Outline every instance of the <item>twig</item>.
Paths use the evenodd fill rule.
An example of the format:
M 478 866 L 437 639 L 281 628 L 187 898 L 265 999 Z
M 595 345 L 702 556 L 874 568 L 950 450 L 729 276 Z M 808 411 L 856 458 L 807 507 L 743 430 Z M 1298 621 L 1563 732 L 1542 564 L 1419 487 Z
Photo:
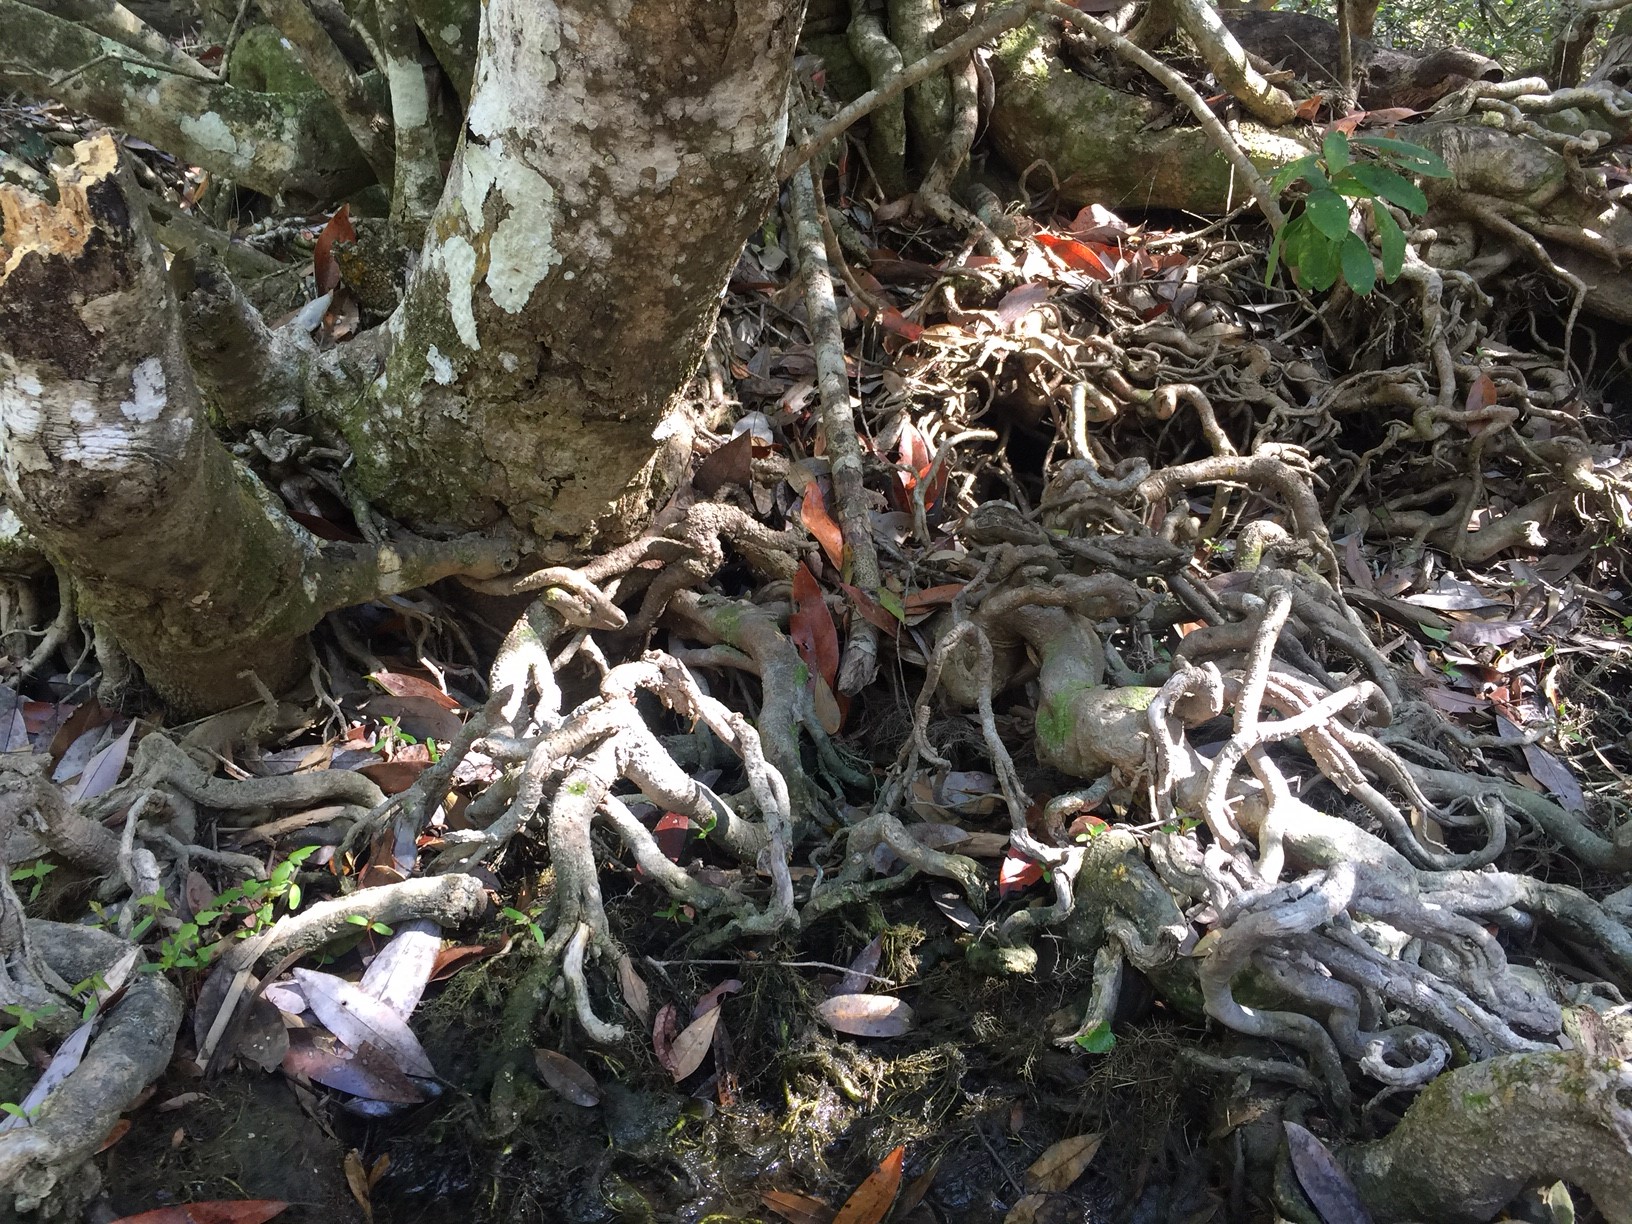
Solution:
M 820 219 L 820 203 L 811 169 L 802 166 L 793 177 L 790 194 L 799 265 L 804 286 L 809 330 L 816 363 L 823 424 L 831 466 L 836 514 L 852 564 L 854 581 L 865 590 L 878 590 L 881 576 L 867 508 L 860 444 L 844 362 L 844 348 Z M 857 693 L 877 676 L 878 631 L 871 623 L 857 616 L 852 622 L 838 687 L 841 692 Z

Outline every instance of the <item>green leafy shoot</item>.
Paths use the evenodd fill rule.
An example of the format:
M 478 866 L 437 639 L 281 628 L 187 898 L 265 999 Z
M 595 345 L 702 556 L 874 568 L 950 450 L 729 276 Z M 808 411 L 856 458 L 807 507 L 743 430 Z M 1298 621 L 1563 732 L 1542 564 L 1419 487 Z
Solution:
M 1377 269 L 1370 246 L 1351 227 L 1353 205 L 1367 205 L 1377 241 L 1383 278 L 1391 284 L 1403 270 L 1406 243 L 1403 232 L 1388 208 L 1391 204 L 1416 217 L 1429 207 L 1426 195 L 1410 176 L 1441 178 L 1451 175 L 1444 162 L 1433 151 L 1400 139 L 1367 135 L 1351 138 L 1335 128 L 1324 135 L 1320 152 L 1307 154 L 1287 164 L 1273 177 L 1272 190 L 1278 195 L 1300 181 L 1308 186 L 1299 209 L 1276 234 L 1269 252 L 1265 283 L 1269 284 L 1282 261 L 1293 270 L 1299 287 L 1314 291 L 1328 290 L 1340 279 L 1361 296 L 1371 293 L 1377 282 Z

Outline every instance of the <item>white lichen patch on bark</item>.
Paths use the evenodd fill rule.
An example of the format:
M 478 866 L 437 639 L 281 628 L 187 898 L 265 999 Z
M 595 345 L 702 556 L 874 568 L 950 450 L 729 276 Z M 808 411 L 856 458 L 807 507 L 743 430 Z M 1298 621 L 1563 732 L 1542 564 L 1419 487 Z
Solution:
M 232 157 L 240 156 L 239 142 L 228 124 L 217 112 L 207 112 L 200 115 L 183 115 L 178 121 L 178 125 L 183 134 L 201 146 Z
M 156 420 L 162 413 L 167 403 L 164 371 L 158 357 L 154 356 L 141 361 L 132 372 L 132 399 L 121 401 L 120 412 L 128 419 L 145 424 Z
M 134 442 L 133 431 L 111 422 L 105 422 L 76 431 L 64 438 L 60 447 L 60 457 L 63 462 L 79 464 L 85 468 L 118 470 L 129 466 Z
M 470 132 L 484 141 L 501 136 L 513 126 L 518 115 L 544 116 L 565 100 L 550 88 L 558 78 L 555 56 L 562 44 L 562 15 L 557 5 L 548 1 L 535 4 L 502 4 L 485 6 L 481 45 L 467 122 Z
M 416 127 L 426 124 L 429 106 L 424 72 L 418 63 L 405 59 L 391 58 L 386 65 L 390 91 L 393 119 L 399 126 Z
M 452 384 L 455 380 L 456 374 L 451 360 L 439 351 L 435 345 L 429 345 L 426 356 L 432 376 L 438 384 L 444 386 Z
M 475 249 L 463 236 L 454 235 L 439 247 L 433 248 L 430 257 L 440 268 L 446 281 L 450 316 L 461 341 L 471 350 L 479 350 L 480 346 L 473 306 L 473 293 L 476 280 L 477 259 Z

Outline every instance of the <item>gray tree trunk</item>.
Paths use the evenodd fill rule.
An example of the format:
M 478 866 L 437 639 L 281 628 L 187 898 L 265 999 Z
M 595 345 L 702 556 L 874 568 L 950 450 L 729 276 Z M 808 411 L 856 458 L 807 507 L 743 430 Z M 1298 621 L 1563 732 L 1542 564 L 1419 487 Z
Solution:
M 270 331 L 241 296 L 211 281 L 179 308 L 143 216 L 145 209 L 108 140 L 85 142 L 62 200 L 50 206 L 20 187 L 0 186 L 7 221 L 0 273 L 0 498 L 159 690 L 185 709 L 217 708 L 254 695 L 251 673 L 275 689 L 304 666 L 299 641 L 326 611 L 457 573 L 489 577 L 510 561 L 507 546 L 451 536 L 505 522 L 518 526 L 529 550 L 557 560 L 636 531 L 653 495 L 663 426 L 699 360 L 742 242 L 771 199 L 801 3 L 664 0 L 609 6 L 597 0 L 493 0 L 485 7 L 465 135 L 402 305 L 386 326 L 319 361 L 298 336 Z M 220 419 L 246 424 L 305 413 L 326 421 L 352 445 L 359 491 L 420 535 L 367 546 L 326 544 L 311 537 L 211 433 L 205 398 Z M 323 181 L 324 166 L 307 165 L 301 181 Z M 25 242 L 13 214 L 34 226 Z

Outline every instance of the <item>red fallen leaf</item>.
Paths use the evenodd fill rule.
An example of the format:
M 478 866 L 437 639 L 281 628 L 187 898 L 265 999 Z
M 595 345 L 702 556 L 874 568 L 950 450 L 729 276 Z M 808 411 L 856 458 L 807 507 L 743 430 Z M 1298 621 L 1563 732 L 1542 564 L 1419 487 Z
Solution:
M 1324 99 L 1318 95 L 1302 100 L 1295 108 L 1295 114 L 1298 119 L 1305 121 L 1315 121 Z
M 490 945 L 468 945 L 446 948 L 439 952 L 431 972 L 429 980 L 433 982 L 449 978 L 468 965 L 498 954 L 505 946 L 501 943 Z
M 1334 119 L 1328 126 L 1329 130 L 1341 131 L 1346 135 L 1351 135 L 1360 125 L 1365 116 L 1365 112 L 1356 112 Z
M 1496 403 L 1499 394 L 1491 376 L 1482 373 L 1470 386 L 1465 403 L 1465 410 L 1471 413 L 1481 411 Z
M 793 608 L 789 624 L 789 632 L 801 658 L 815 675 L 825 681 L 830 689 L 836 684 L 839 665 L 839 640 L 837 631 L 817 580 L 806 565 L 800 564 L 796 569 L 792 582 Z
M 341 279 L 340 267 L 331 249 L 336 241 L 356 241 L 356 232 L 349 218 L 349 204 L 343 206 L 331 216 L 316 240 L 313 255 L 316 286 L 320 294 L 332 292 L 339 284 Z
M 834 1209 L 823 1200 L 795 1193 L 775 1190 L 761 1192 L 761 1201 L 767 1209 L 793 1224 L 831 1224 L 834 1218 Z
M 664 1005 L 658 1012 L 653 1023 L 652 1040 L 654 1051 L 660 1064 L 672 1072 L 673 1060 L 672 1047 L 679 1030 L 678 1011 L 674 1004 L 670 1003 Z
M 893 615 L 871 595 L 860 588 L 851 584 L 840 582 L 839 586 L 846 593 L 856 611 L 865 619 L 883 632 L 893 637 L 898 634 L 902 626 L 902 621 Z
M 893 1204 L 901 1182 L 904 1157 L 904 1146 L 897 1146 L 883 1160 L 839 1210 L 832 1224 L 879 1224 Z
M 1364 112 L 1363 125 L 1370 126 L 1386 126 L 1425 113 L 1421 111 L 1406 107 L 1394 107 Z
M 904 608 L 909 616 L 924 612 L 933 608 L 950 604 L 953 600 L 964 588 L 965 584 L 957 583 L 949 583 L 934 586 L 908 595 L 904 601 Z
M 693 484 L 704 496 L 711 496 L 728 483 L 747 488 L 751 485 L 753 448 L 753 438 L 750 432 L 744 431 L 714 451 L 700 462 L 693 477 Z
M 96 1150 L 95 1154 L 99 1154 L 107 1150 L 119 1142 L 131 1129 L 132 1123 L 129 1118 L 121 1117 L 113 1126 Z
M 690 819 L 679 813 L 665 812 L 654 827 L 653 835 L 664 855 L 674 862 L 679 863 L 683 854 L 687 837 L 692 826 Z
M 1043 869 L 1041 865 L 1011 853 L 1005 857 L 1000 870 L 999 881 L 999 897 L 1004 898 L 1021 891 L 1042 879 Z
M 1110 248 L 1100 248 L 1096 251 L 1095 246 L 1075 239 L 1041 231 L 1036 236 L 1036 241 L 1049 250 L 1071 269 L 1083 272 L 1098 280 L 1111 280 L 1114 269 L 1106 263 L 1100 252 Z M 1118 261 L 1116 253 L 1112 252 L 1113 263 Z
M 239 1200 L 235 1201 L 211 1201 L 171 1206 L 121 1218 L 112 1224 L 263 1224 L 288 1208 L 289 1203 L 278 1200 Z
M 411 674 L 382 671 L 371 674 L 368 678 L 394 697 L 416 697 L 425 699 L 446 710 L 454 711 L 460 708 L 459 701 L 444 692 L 432 682 Z
M 914 321 L 907 319 L 901 311 L 893 307 L 886 307 L 880 314 L 880 323 L 884 330 L 902 337 L 910 341 L 915 341 L 921 338 L 924 332 L 924 326 Z
M 801 521 L 817 540 L 831 564 L 838 570 L 843 571 L 845 548 L 842 531 L 827 509 L 824 496 L 819 482 L 813 481 L 805 486 L 801 502 Z
M 429 765 L 429 761 L 399 760 L 383 761 L 363 766 L 356 770 L 376 783 L 385 795 L 396 795 L 409 789 Z
M 890 488 L 892 499 L 899 510 L 908 511 L 912 509 L 911 493 L 920 481 L 933 477 L 924 490 L 924 505 L 926 510 L 932 509 L 944 489 L 948 476 L 946 468 L 935 470 L 933 453 L 924 434 L 911 421 L 904 423 L 897 447 L 897 463 L 910 471 L 895 471 L 896 481 Z

